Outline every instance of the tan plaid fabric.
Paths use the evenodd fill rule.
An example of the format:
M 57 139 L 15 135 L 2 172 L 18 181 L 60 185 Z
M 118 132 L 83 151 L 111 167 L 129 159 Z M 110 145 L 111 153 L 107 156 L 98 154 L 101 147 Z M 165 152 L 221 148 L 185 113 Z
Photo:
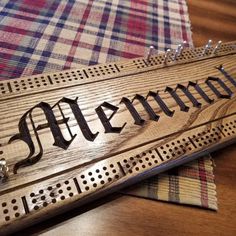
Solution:
M 162 174 L 156 176 L 142 182 L 123 191 L 122 192 L 126 194 L 141 197 L 183 204 L 187 204 L 199 206 L 210 209 L 217 210 L 216 187 L 214 181 L 213 168 L 213 164 L 212 160 L 210 156 L 208 156 L 191 162 Z

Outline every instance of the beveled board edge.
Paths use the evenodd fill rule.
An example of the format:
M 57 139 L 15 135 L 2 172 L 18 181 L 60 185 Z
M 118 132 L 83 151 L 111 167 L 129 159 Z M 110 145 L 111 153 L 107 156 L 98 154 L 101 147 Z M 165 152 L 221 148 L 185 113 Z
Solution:
M 141 149 L 133 150 L 132 153 L 126 153 L 112 157 L 108 160 L 103 160 L 89 166 L 81 170 L 76 170 L 63 176 L 59 179 L 51 179 L 50 183 L 46 181 L 39 183 L 0 197 L 0 203 L 2 207 L 2 212 L 0 212 L 0 225 L 1 223 L 0 234 L 6 234 L 15 231 L 50 217 L 86 203 L 100 197 L 159 173 L 173 167 L 194 159 L 204 154 L 220 148 L 236 141 L 236 113 L 203 125 L 174 136 L 170 138 L 168 142 L 164 144 L 160 143 L 153 145 L 148 145 Z

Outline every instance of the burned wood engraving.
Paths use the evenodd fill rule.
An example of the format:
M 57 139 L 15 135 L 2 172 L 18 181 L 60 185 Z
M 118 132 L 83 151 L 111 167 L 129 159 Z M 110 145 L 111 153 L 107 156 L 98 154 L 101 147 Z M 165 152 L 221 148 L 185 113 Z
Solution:
M 236 42 L 224 44 L 215 52 L 213 47 L 208 47 L 208 53 L 203 55 L 204 48 L 183 49 L 177 57 L 170 50 L 169 55 L 150 55 L 148 59 L 140 58 L 75 70 L 71 70 L 19 79 L 0 83 L 0 108 L 1 112 L 0 123 L 0 234 L 4 235 L 44 219 L 48 216 L 58 214 L 129 185 L 196 158 L 230 144 L 236 142 Z
M 60 106 L 61 103 L 68 103 L 80 129 L 86 139 L 92 142 L 95 140 L 99 133 L 92 133 L 86 120 L 80 109 L 78 102 L 78 97 L 74 100 L 65 97 L 60 100 L 52 107 L 47 102 L 42 102 L 36 105 L 28 111 L 22 116 L 18 125 L 19 129 L 19 133 L 13 136 L 9 141 L 10 143 L 18 139 L 24 142 L 28 145 L 30 152 L 27 158 L 15 164 L 14 169 L 14 173 L 17 173 L 18 168 L 34 164 L 40 160 L 43 155 L 43 148 L 37 131 L 44 127 L 35 127 L 32 115 L 32 111 L 37 108 L 42 109 L 45 115 L 46 120 L 54 139 L 53 145 L 63 149 L 67 149 L 76 136 L 71 134 L 71 129 L 68 125 L 65 117 L 65 122 L 71 135 L 71 139 L 67 140 L 64 138 L 52 109 L 56 106 Z M 124 103 L 134 120 L 134 125 L 144 125 L 145 120 L 141 118 L 141 116 L 135 108 L 133 103 L 136 99 L 141 104 L 149 116 L 150 120 L 157 122 L 160 117 L 153 109 L 147 100 L 148 96 L 152 96 L 166 115 L 174 118 L 175 111 L 171 111 L 167 106 L 164 100 L 156 93 L 149 91 L 146 98 L 139 94 L 136 94 L 131 102 L 126 96 L 121 99 L 120 103 Z M 181 84 L 177 84 L 176 88 L 166 87 L 165 92 L 168 92 L 172 96 L 182 112 L 188 112 L 189 108 L 177 93 L 177 90 L 181 90 L 186 97 L 187 97 L 194 107 L 200 108 L 202 104 L 195 98 L 193 94 L 188 90 L 191 85 L 201 96 L 205 101 L 211 104 L 214 100 L 209 98 L 206 92 L 195 82 L 189 81 L 187 87 Z M 120 108 L 105 101 L 99 106 L 95 110 L 105 130 L 104 133 L 121 133 L 126 124 L 126 122 L 119 127 L 113 127 L 110 122 L 118 110 Z M 218 99 L 230 99 L 233 93 L 227 85 L 219 78 L 209 76 L 205 81 L 209 88 L 214 92 Z M 28 116 L 33 127 L 35 136 L 37 137 L 37 144 L 41 150 L 36 156 L 35 151 L 35 146 L 32 140 L 26 120 Z M 235 86 L 236 80 L 233 78 L 224 70 L 223 76 Z M 225 92 L 227 94 L 222 94 L 219 90 L 212 82 L 217 82 Z M 107 117 L 103 109 L 103 107 L 112 111 L 112 116 Z M 221 72 L 223 67 L 223 66 L 217 67 Z M 63 114 L 63 112 L 60 107 L 61 114 Z

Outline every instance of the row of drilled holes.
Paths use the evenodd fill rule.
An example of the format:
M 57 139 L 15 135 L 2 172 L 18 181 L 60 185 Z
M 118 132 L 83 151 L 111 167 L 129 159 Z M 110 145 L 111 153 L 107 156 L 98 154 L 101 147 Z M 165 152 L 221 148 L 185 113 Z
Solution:
M 156 154 L 154 155 L 152 150 L 149 150 L 147 153 L 145 152 L 144 151 L 141 155 L 139 154 L 134 157 L 130 157 L 129 160 L 125 159 L 123 160 L 124 166 L 128 171 L 131 175 L 134 171 L 138 172 L 140 170 L 140 166 L 143 169 L 147 168 L 145 167 L 150 167 L 154 164 L 158 164 L 159 163 L 159 159 L 157 158 Z M 150 157 L 147 156 L 147 154 L 150 154 Z
M 202 144 L 198 146 L 208 145 L 214 141 L 218 141 L 220 136 L 220 131 L 217 129 L 221 128 L 229 135 L 235 134 L 235 131 L 232 129 L 236 129 L 236 120 L 230 122 L 215 128 L 205 131 L 198 133 L 190 137 L 194 142 Z M 143 165 L 134 168 L 135 171 L 139 171 L 140 168 L 145 169 L 152 166 L 154 161 L 154 165 L 158 163 L 158 157 L 157 153 L 153 154 L 153 150 L 149 150 L 148 152 L 144 152 L 136 157 L 131 157 L 128 159 L 124 159 L 123 162 L 128 170 L 129 174 L 133 172 L 132 168 L 139 163 Z M 97 186 L 94 176 L 96 172 L 97 177 L 102 185 L 106 183 L 103 179 L 101 172 L 104 172 L 108 182 L 113 181 L 107 168 L 111 168 L 115 179 L 119 179 L 120 177 L 115 169 L 113 164 L 110 164 L 109 167 L 104 166 L 103 168 L 96 168 L 94 175 L 92 171 L 87 172 L 87 174 L 81 174 L 80 176 L 82 183 L 86 186 L 84 190 L 88 191 L 89 189 L 87 185 L 89 177 L 91 182 L 94 182 L 93 187 L 96 188 Z M 182 139 L 175 142 L 171 142 L 160 147 L 160 149 L 167 159 L 172 158 L 167 153 L 173 153 L 174 149 L 176 151 L 180 148 L 184 153 L 188 150 L 193 150 L 189 147 L 189 143 L 186 139 Z M 2 203 L 3 211 L 6 221 L 10 221 L 10 216 L 6 215 L 8 214 L 7 203 Z M 13 204 L 13 210 L 16 211 L 15 217 L 19 217 L 20 215 L 17 211 L 18 209 L 16 199 L 12 199 L 11 204 Z M 45 207 L 49 204 L 44 200 L 47 198 L 41 194 L 45 194 L 44 193 L 44 190 L 39 190 L 38 194 L 42 195 L 39 199 L 44 202 L 42 206 Z M 74 194 L 71 190 L 71 187 L 68 180 L 63 183 L 67 186 L 66 189 L 67 191 L 71 191 L 68 196 L 73 198 Z M 54 197 L 56 191 L 52 192 L 49 195 L 52 199 L 51 202 L 56 204 L 57 200 Z M 30 196 L 32 199 L 32 203 L 36 204 L 37 202 L 35 193 L 31 193 Z M 63 191 L 61 189 L 62 185 L 57 183 L 56 188 L 58 188 L 58 194 L 63 194 Z M 61 195 L 59 200 L 65 200 L 65 196 Z M 33 210 L 38 210 L 39 206 L 35 205 Z M 47 190 L 52 191 L 53 187 L 48 187 Z M 208 142 L 204 143 L 204 140 L 208 140 Z M 147 154 L 150 154 L 150 157 L 147 157 Z M 178 155 L 182 154 L 177 152 Z M 176 154 L 173 156 L 174 158 Z
M 33 204 L 37 204 L 37 201 L 44 201 L 42 205 L 44 207 L 46 207 L 49 203 L 46 201 L 45 200 L 49 198 L 51 198 L 51 203 L 55 204 L 57 201 L 56 197 L 60 198 L 62 201 L 66 199 L 66 192 L 69 197 L 73 197 L 75 193 L 73 191 L 69 181 L 65 181 L 64 184 L 66 187 L 64 191 L 62 188 L 63 186 L 64 188 L 63 184 L 58 183 L 54 188 L 51 186 L 48 187 L 47 190 L 39 190 L 38 193 L 33 193 L 35 192 L 30 193 L 31 203 Z M 38 210 L 40 206 L 36 205 L 34 206 L 34 210 Z M 40 195 L 42 196 L 39 196 Z
M 62 83 L 66 82 L 80 79 L 84 79 L 88 77 L 92 77 L 104 75 L 118 72 L 117 68 L 112 64 L 105 66 L 97 66 L 90 68 L 86 69 L 87 76 L 83 71 L 78 70 L 76 71 L 53 74 L 52 79 L 52 84 L 54 79 L 56 83 Z M 42 76 L 40 77 L 29 78 L 26 80 L 17 80 L 9 82 L 13 92 L 41 87 L 48 86 L 50 82 L 47 77 Z M 152 58 L 148 62 L 147 60 L 146 65 L 143 60 L 139 59 L 133 61 L 135 65 L 139 68 L 161 64 L 163 63 L 164 59 L 164 55 L 160 55 Z M 177 59 L 178 60 L 188 59 L 193 58 L 197 56 L 201 56 L 202 50 L 201 48 L 197 48 L 190 51 L 184 51 L 182 56 Z M 9 93 L 9 89 L 6 83 L 0 83 L 0 93 L 2 94 Z M 232 50 L 232 46 L 228 45 L 222 45 L 219 51 L 222 52 L 226 52 Z M 210 54 L 213 49 L 209 50 L 209 54 Z M 168 62 L 172 61 L 169 58 Z M 171 56 L 173 57 L 173 53 Z
M 8 82 L 12 92 L 18 92 L 24 90 L 48 86 L 50 83 L 50 82 L 47 77 L 41 76 L 39 77 L 35 77 L 22 80 L 18 79 L 14 80 Z M 8 83 L 0 83 L 0 89 L 2 94 L 8 93 L 10 92 L 8 87 L 7 84 Z
M 73 71 L 54 74 L 53 73 L 53 78 L 56 82 L 57 83 L 66 82 L 74 80 L 85 79 L 93 77 L 96 77 L 109 74 L 115 73 L 119 72 L 118 71 L 115 66 L 110 64 L 111 65 L 98 66 L 90 67 L 85 70 L 77 70 Z
M 220 131 L 219 127 L 217 128 L 213 128 L 210 130 L 204 131 L 195 135 L 192 136 L 192 140 L 199 146 L 201 147 L 205 145 L 208 145 L 215 142 L 220 140 L 222 137 L 221 131 Z
M 222 125 L 220 126 L 223 130 L 224 134 L 229 136 L 236 133 L 235 132 L 233 129 L 236 129 L 236 120 L 233 121 L 235 122 L 231 122 L 224 124 L 226 125 Z
M 7 84 L 5 83 L 0 83 L 0 93 L 3 94 L 7 93 L 8 89 Z
M 86 70 L 87 74 L 85 76 L 84 72 L 79 70 L 70 72 L 59 73 L 53 75 L 52 84 L 54 79 L 56 83 L 60 83 L 65 82 L 86 78 L 91 76 L 92 77 L 109 74 L 118 72 L 117 68 L 112 64 L 105 66 L 99 66 L 91 67 Z M 9 82 L 13 92 L 18 91 L 30 89 L 39 87 L 48 86 L 50 83 L 46 77 L 42 76 L 40 77 L 28 78 L 28 81 L 24 80 L 16 80 L 13 82 Z M 160 55 L 152 58 L 148 62 L 147 60 L 146 65 L 143 60 L 139 59 L 133 61 L 137 68 L 162 64 L 164 60 L 164 55 Z M 203 48 L 196 48 L 190 51 L 184 51 L 182 56 L 177 59 L 178 60 L 188 59 L 193 58 L 197 56 L 201 56 Z M 9 89 L 6 83 L 0 83 L 0 93 L 2 94 L 9 93 Z M 233 49 L 231 45 L 222 45 L 218 52 L 225 52 L 229 51 Z M 209 54 L 211 53 L 213 49 L 209 50 Z M 172 61 L 169 58 L 168 62 Z
M 114 179 L 119 179 L 120 177 L 115 168 L 114 170 L 114 165 L 112 164 L 111 163 L 110 168 L 113 168 L 112 172 L 114 176 L 114 178 L 112 179 L 110 176 L 111 175 L 108 171 L 108 168 L 104 166 L 102 169 L 104 172 L 104 176 L 101 175 L 101 170 L 97 169 L 96 168 L 95 172 L 97 175 L 97 179 L 101 180 L 100 181 L 101 186 L 107 182 L 103 180 L 106 175 L 108 183 L 109 182 L 111 182 Z M 88 172 L 86 178 L 84 173 L 80 177 L 82 180 L 82 182 L 85 186 L 85 190 L 87 191 L 91 188 L 87 185 L 89 181 L 88 179 L 90 179 L 91 182 L 94 182 L 92 186 L 95 188 L 99 186 L 97 185 L 99 184 L 95 183 L 95 177 L 91 177 L 95 175 L 91 171 L 89 172 Z M 37 198 L 39 198 L 35 193 L 31 193 L 30 196 L 32 199 L 32 203 L 35 204 L 37 203 Z M 44 190 L 39 190 L 38 194 L 42 195 L 40 198 L 41 201 L 44 201 L 46 198 L 46 196 L 42 194 L 44 194 Z M 52 198 L 51 202 L 54 203 L 56 203 L 56 198 L 54 198 L 55 194 L 56 193 L 52 192 L 48 195 Z M 58 194 L 62 194 L 64 190 L 60 189 L 58 190 Z M 34 206 L 34 210 L 38 210 L 40 206 L 36 205 Z M 70 191 L 69 195 L 69 197 L 73 197 L 74 193 Z M 65 200 L 65 196 L 63 195 L 59 197 L 61 200 Z M 45 201 L 42 206 L 45 207 L 49 204 Z M 48 187 L 47 191 L 52 191 L 53 189 L 52 187 Z M 56 188 L 60 188 L 62 184 L 58 184 L 57 183 Z M 68 191 L 72 190 L 70 186 L 67 186 L 67 191 Z M 63 183 L 67 185 L 70 183 L 67 181 L 66 181 Z
M 12 81 L 11 85 L 13 92 L 14 90 L 17 91 L 29 89 L 33 89 L 32 88 L 48 86 L 51 83 L 48 80 L 48 78 L 46 78 L 43 76 L 39 77 L 29 78 L 28 79 L 22 80 L 18 80 Z
M 57 83 L 64 83 L 70 81 L 68 82 L 72 81 L 76 81 L 77 80 L 86 78 L 86 77 L 83 71 L 77 70 L 73 71 L 60 73 L 56 73 L 52 75 L 52 81 L 55 81 Z
M 192 150 L 192 147 L 190 146 L 190 142 L 184 138 L 180 141 L 181 140 L 178 140 L 175 142 L 168 143 L 160 147 L 160 152 L 167 156 L 165 157 L 168 159 L 170 159 L 172 156 L 173 158 L 181 154 L 187 152 L 187 150 L 190 151 Z M 169 155 L 166 154 L 170 153 L 169 154 Z
M 107 179 L 107 182 L 110 182 L 115 179 L 119 179 L 120 177 L 120 175 L 116 172 L 118 172 L 113 164 L 110 164 L 109 169 L 110 167 L 110 171 L 109 173 L 108 167 L 105 166 L 100 169 L 97 168 L 94 172 L 94 173 L 91 171 L 90 170 L 87 174 L 85 173 L 79 176 L 84 186 L 86 191 L 90 191 L 90 186 L 89 188 L 88 183 L 91 183 L 94 188 L 96 188 L 100 185 L 96 183 L 96 180 L 100 182 L 101 185 L 104 185 L 106 182 L 104 177 L 108 178 Z
M 155 65 L 159 65 L 163 64 L 164 60 L 164 56 L 163 54 L 155 57 L 151 57 L 150 60 L 145 60 L 139 59 L 133 60 L 133 62 L 137 67 L 138 68 L 142 68 Z M 176 59 L 178 61 L 190 59 L 197 58 L 201 56 L 204 48 L 193 48 L 195 49 L 183 51 L 182 55 Z M 228 45 L 222 45 L 220 49 L 219 48 L 218 53 L 221 53 L 234 50 L 233 49 L 232 46 Z M 173 60 L 169 59 L 174 57 L 174 53 L 173 51 L 170 55 L 170 57 L 167 61 L 167 62 L 171 62 Z M 207 55 L 211 55 L 213 48 L 208 51 Z
M 5 221 L 9 221 L 10 219 L 9 211 L 8 206 L 6 202 L 4 202 L 3 201 L 2 206 L 3 213 L 5 217 Z M 14 215 L 17 219 L 20 215 L 20 213 L 16 211 L 18 210 L 17 201 L 16 199 L 12 199 L 11 202 L 13 211 L 16 213 Z
M 17 92 L 23 90 L 31 89 L 36 88 L 43 87 L 47 86 L 55 81 L 56 84 L 61 83 L 79 80 L 80 79 L 86 79 L 88 78 L 100 76 L 119 72 L 115 65 L 109 64 L 110 65 L 98 66 L 90 67 L 85 70 L 76 70 L 68 72 L 58 73 L 53 74 L 50 80 L 50 77 L 41 76 L 20 80 L 9 81 L 9 86 L 11 87 L 12 91 L 13 92 Z M 9 93 L 9 89 L 7 85 L 7 83 L 0 83 L 0 93 L 2 94 Z
M 227 132 L 227 135 L 231 135 L 236 133 L 232 130 L 236 128 L 236 125 L 233 125 L 233 122 L 231 122 L 224 125 L 222 125 L 217 128 L 213 128 L 210 130 L 204 131 L 195 135 L 194 134 L 191 138 L 197 145 L 197 146 L 201 147 L 205 145 L 210 145 L 210 144 L 220 140 L 222 135 L 219 129 L 220 128 L 224 128 L 223 131 Z M 179 140 L 175 141 L 177 142 L 172 142 L 159 147 L 160 151 L 163 156 L 162 157 L 166 159 L 175 158 L 180 155 L 192 150 L 191 143 L 184 138 L 181 141 Z M 154 165 L 150 162 L 148 162 L 150 158 L 146 157 L 145 158 L 146 154 L 145 152 L 140 155 L 142 156 L 138 155 L 134 158 L 135 157 L 130 157 L 129 160 L 125 159 L 123 161 L 124 163 L 128 163 L 124 166 L 127 168 L 131 168 L 128 173 L 133 173 L 132 168 L 137 165 L 137 163 L 143 163 L 143 160 L 139 158 L 143 157 L 148 164 L 148 166 Z M 135 171 L 139 171 L 140 167 L 135 167 Z M 145 169 L 147 165 L 143 164 L 142 164 L 142 168 Z M 155 159 L 156 157 L 155 155 L 151 155 L 151 158 Z M 154 160 L 154 163 L 157 164 L 159 160 Z M 152 154 L 152 151 L 150 149 L 149 154 Z M 234 123 L 236 123 L 235 119 Z M 229 126 L 231 125 L 232 127 Z

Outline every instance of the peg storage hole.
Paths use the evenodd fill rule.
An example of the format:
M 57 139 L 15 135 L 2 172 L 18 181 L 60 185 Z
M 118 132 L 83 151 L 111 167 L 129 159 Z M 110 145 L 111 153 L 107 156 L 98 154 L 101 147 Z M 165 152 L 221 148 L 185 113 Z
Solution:
M 15 199 L 9 199 L 8 201 L 4 201 L 1 203 L 1 207 L 2 211 L 0 215 L 1 215 L 2 220 L 4 219 L 6 222 L 16 218 L 18 218 L 22 215 L 26 213 L 25 212 L 21 199 L 17 199 L 13 198 Z
M 61 183 L 58 183 L 52 186 L 49 186 L 45 189 L 40 189 L 37 191 L 31 192 L 27 198 L 31 210 L 37 210 L 43 207 L 47 207 L 50 204 L 54 204 L 59 201 L 63 201 L 64 200 L 72 197 L 77 194 L 78 194 L 78 190 L 76 185 L 73 179 L 71 179 L 65 181 Z
M 97 188 L 103 187 L 104 185 L 116 180 L 118 180 L 121 176 L 121 174 L 117 164 L 114 164 L 110 163 L 112 164 L 102 166 L 100 165 L 99 164 L 81 173 L 77 178 L 81 188 L 81 192 L 93 190 Z
M 225 136 L 229 136 L 234 135 L 236 134 L 236 120 L 232 121 L 231 121 L 227 123 L 220 125 L 220 127 Z
M 9 92 L 9 87 L 8 89 L 7 83 L 0 83 L 0 94 L 5 94 Z
M 51 77 L 53 83 L 55 82 L 56 84 L 69 82 L 74 81 L 81 80 L 87 78 L 83 70 L 74 70 L 72 71 L 66 71 L 58 73 L 54 73 L 54 74 L 49 76 Z
M 32 89 L 43 87 L 45 87 L 49 85 L 50 83 L 47 77 L 45 76 L 40 76 L 38 77 L 34 77 L 22 79 L 17 79 L 13 81 L 10 82 L 11 88 L 13 92 L 18 92 L 27 90 Z
M 170 159 L 178 157 L 185 154 L 186 153 L 193 150 L 193 147 L 191 141 L 187 138 L 184 138 L 180 139 L 171 141 L 166 144 L 159 147 L 158 150 L 160 154 L 163 159 Z
M 134 156 L 132 156 L 126 159 L 123 159 L 120 163 L 125 173 L 129 173 L 130 174 L 142 171 L 150 168 L 157 165 L 158 164 L 160 164 L 165 161 L 158 155 L 158 154 L 156 149 L 151 149 L 147 151 L 146 151 Z

